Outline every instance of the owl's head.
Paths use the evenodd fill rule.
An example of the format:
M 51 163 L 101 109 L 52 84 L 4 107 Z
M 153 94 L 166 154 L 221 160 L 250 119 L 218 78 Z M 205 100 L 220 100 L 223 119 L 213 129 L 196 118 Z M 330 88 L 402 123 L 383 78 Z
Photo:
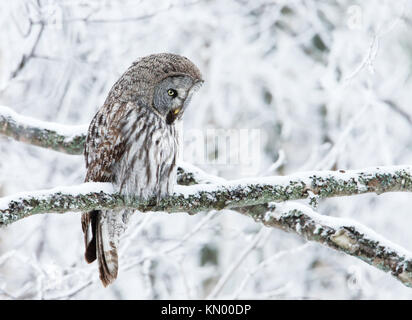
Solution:
M 115 85 L 112 91 L 119 93 L 118 99 L 129 101 L 134 101 L 138 105 L 142 105 L 165 119 L 166 123 L 171 124 L 176 120 L 181 118 L 189 103 L 194 92 L 197 91 L 203 82 L 201 74 L 198 68 L 187 58 L 179 55 L 168 53 L 162 53 L 160 54 L 154 54 L 141 58 L 135 62 L 131 66 Z
M 188 105 L 194 92 L 197 91 L 203 82 L 203 80 L 194 78 L 189 75 L 182 74 L 180 75 L 168 76 L 157 84 L 154 89 L 153 106 L 157 111 L 165 117 L 166 123 L 171 124 L 177 119 L 180 119 Z

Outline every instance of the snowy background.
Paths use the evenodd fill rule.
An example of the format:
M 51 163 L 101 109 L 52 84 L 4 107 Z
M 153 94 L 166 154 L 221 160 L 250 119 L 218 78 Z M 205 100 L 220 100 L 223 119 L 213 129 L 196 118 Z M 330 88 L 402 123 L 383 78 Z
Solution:
M 68 125 L 87 124 L 101 105 L 114 82 L 136 58 L 155 52 L 173 52 L 187 56 L 198 65 L 206 81 L 185 114 L 185 148 L 184 159 L 212 173 L 228 179 L 266 175 L 281 175 L 310 170 L 355 169 L 378 165 L 412 164 L 412 108 L 410 104 L 412 85 L 412 3 L 408 1 L 295 0 L 291 1 L 248 0 L 136 1 L 90 1 L 0 0 L 0 103 L 24 115 Z M 226 210 L 189 216 L 185 214 L 135 214 L 122 242 L 119 277 L 115 283 L 105 290 L 100 283 L 96 264 L 87 265 L 83 257 L 83 238 L 78 213 L 40 215 L 27 218 L 0 230 L 0 298 L 49 299 L 169 299 L 204 298 L 214 292 L 218 298 L 303 299 L 412 299 L 412 291 L 390 276 L 360 261 L 277 229 L 268 229 L 237 213 Z M 63 154 L 19 143 L 0 136 L 0 196 L 25 191 L 80 184 L 85 174 L 83 157 Z M 321 214 L 355 219 L 396 243 L 412 251 L 412 198 L 410 194 L 368 195 L 322 201 L 317 210 Z M 247 132 L 246 142 L 254 147 L 252 166 L 214 161 L 214 157 L 227 151 L 227 146 L 216 144 L 203 155 L 193 156 L 193 145 L 217 130 L 224 132 Z M 230 152 L 250 147 L 240 143 L 232 146 Z

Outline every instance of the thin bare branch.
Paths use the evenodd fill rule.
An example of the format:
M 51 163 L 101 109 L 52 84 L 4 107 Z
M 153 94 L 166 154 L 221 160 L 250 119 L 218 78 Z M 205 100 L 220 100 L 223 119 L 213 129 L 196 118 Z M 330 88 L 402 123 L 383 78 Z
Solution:
M 412 124 L 412 116 L 405 111 L 400 107 L 393 101 L 388 99 L 381 100 L 394 111 L 404 118 L 411 126 Z

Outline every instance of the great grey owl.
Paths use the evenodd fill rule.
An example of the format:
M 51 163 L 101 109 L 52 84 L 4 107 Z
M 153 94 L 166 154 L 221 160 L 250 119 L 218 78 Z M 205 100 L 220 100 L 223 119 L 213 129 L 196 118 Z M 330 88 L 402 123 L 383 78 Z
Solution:
M 87 171 L 85 181 L 110 182 L 118 192 L 127 197 L 132 196 L 142 199 L 153 197 L 160 199 L 172 192 L 176 179 L 176 160 L 179 147 L 179 137 L 177 125 L 190 101 L 192 95 L 199 87 L 203 81 L 200 71 L 189 59 L 175 54 L 163 53 L 150 55 L 136 60 L 112 87 L 104 104 L 93 118 L 89 127 L 84 152 Z M 82 214 L 82 225 L 85 243 L 85 260 L 90 263 L 97 259 L 101 281 L 105 287 L 116 279 L 118 271 L 118 257 L 117 250 L 120 236 L 125 229 L 132 210 L 95 210 Z

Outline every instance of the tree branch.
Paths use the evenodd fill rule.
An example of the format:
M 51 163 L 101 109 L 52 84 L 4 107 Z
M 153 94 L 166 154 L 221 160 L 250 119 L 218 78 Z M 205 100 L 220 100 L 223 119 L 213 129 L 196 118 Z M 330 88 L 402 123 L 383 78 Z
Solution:
M 88 125 L 73 126 L 64 125 L 36 120 L 32 118 L 20 115 L 9 108 L 4 106 L 0 106 L 0 133 L 21 142 L 73 155 L 82 154 Z
M 284 203 L 280 204 L 269 204 L 269 210 L 265 214 L 253 217 L 258 221 L 269 227 L 276 227 L 288 232 L 291 232 L 299 235 L 310 241 L 314 241 L 333 249 L 351 255 L 385 272 L 389 272 L 406 286 L 412 287 L 412 254 L 401 247 L 385 239 L 368 228 L 352 220 L 326 216 L 318 214 L 311 209 L 303 205 L 295 203 Z
M 236 211 L 250 217 L 268 227 L 275 228 L 304 237 L 306 240 L 316 242 L 331 249 L 351 255 L 385 272 L 389 272 L 398 280 L 408 287 L 412 287 L 412 254 L 403 248 L 390 242 L 363 225 L 348 219 L 324 216 L 301 204 L 288 202 L 286 203 L 273 203 L 256 205 L 233 209 Z M 221 183 L 224 179 L 212 176 L 189 164 L 181 163 L 182 174 L 188 174 L 187 179 L 195 183 L 199 181 L 212 183 L 217 178 Z
M 243 207 L 248 207 L 243 209 L 260 214 L 262 210 L 251 210 L 253 206 L 267 203 L 310 198 L 326 198 L 338 196 L 347 196 L 374 192 L 378 194 L 385 192 L 404 191 L 408 192 L 412 191 L 411 167 L 407 166 L 372 168 L 357 171 L 338 172 L 332 171 L 324 171 L 296 174 L 288 176 L 270 177 L 237 180 L 221 183 L 203 184 L 187 186 L 177 186 L 174 194 L 157 202 L 155 198 L 144 201 L 139 201 L 135 199 L 125 199 L 120 195 L 112 192 L 111 185 L 102 183 L 86 183 L 78 186 L 58 188 L 11 196 L 0 199 L 0 224 L 8 224 L 25 217 L 35 214 L 52 212 L 87 211 L 94 209 L 108 209 L 131 208 L 144 212 L 149 211 L 186 212 L 193 214 L 201 211 L 214 209 L 218 210 Z

